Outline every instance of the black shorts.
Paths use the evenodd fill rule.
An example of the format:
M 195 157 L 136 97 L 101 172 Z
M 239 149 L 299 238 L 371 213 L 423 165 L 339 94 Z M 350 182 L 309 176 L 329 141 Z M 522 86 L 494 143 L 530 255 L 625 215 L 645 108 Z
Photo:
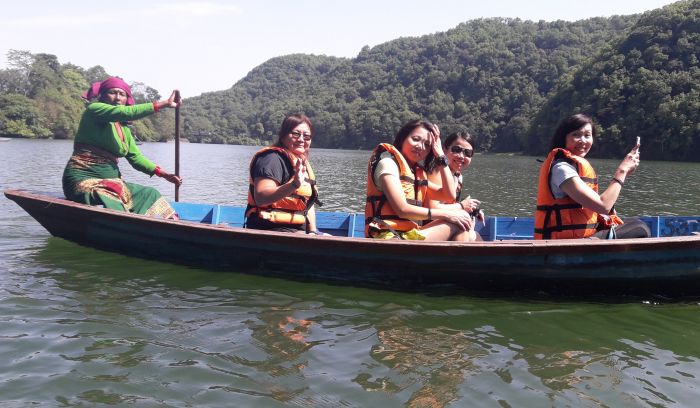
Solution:
M 252 215 L 246 219 L 246 228 L 252 229 L 265 230 L 275 231 L 280 232 L 305 232 L 305 225 L 287 224 L 274 223 L 256 216 Z

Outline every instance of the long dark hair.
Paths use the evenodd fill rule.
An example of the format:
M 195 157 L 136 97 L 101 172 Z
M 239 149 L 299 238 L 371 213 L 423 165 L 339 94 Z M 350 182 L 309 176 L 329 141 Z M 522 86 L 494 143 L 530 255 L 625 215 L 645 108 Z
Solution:
M 550 144 L 550 151 L 556 148 L 566 149 L 566 136 L 570 133 L 581 128 L 589 123 L 592 128 L 592 134 L 594 138 L 597 136 L 597 132 L 596 127 L 590 117 L 584 114 L 579 113 L 570 116 L 561 121 L 553 135 Z
M 301 113 L 294 113 L 296 114 L 291 114 L 284 118 L 278 133 L 278 137 L 277 141 L 274 146 L 279 147 L 284 147 L 281 141 L 283 137 L 289 134 L 298 126 L 303 123 L 308 125 L 312 135 L 313 135 L 313 126 L 311 120 L 305 115 Z
M 416 119 L 403 125 L 396 134 L 394 140 L 392 144 L 400 151 L 404 142 L 409 135 L 416 129 L 420 127 L 424 128 L 429 132 L 433 132 L 434 125 L 430 122 L 426 120 Z M 435 159 L 432 149 L 429 149 L 429 152 L 424 161 L 425 164 L 432 163 Z

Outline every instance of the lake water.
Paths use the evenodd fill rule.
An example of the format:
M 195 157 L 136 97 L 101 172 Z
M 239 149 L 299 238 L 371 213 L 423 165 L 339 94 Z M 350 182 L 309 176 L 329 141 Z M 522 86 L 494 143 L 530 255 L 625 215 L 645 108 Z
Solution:
M 232 273 L 220 273 L 137 259 L 89 249 L 52 237 L 14 203 L 0 198 L 0 367 L 0 406 L 280 407 L 691 407 L 700 399 L 700 307 L 697 302 L 668 303 L 661 299 L 615 299 L 611 302 L 584 302 L 452 296 L 442 297 L 297 282 Z M 245 202 L 248 162 L 255 147 L 183 144 L 181 171 L 185 179 L 180 200 L 240 204 Z M 624 214 L 700 214 L 700 164 L 644 162 L 636 174 L 627 182 L 617 208 Z M 466 189 L 492 215 L 531 216 L 538 164 L 533 157 L 477 155 L 465 178 Z M 0 187 L 59 192 L 61 172 L 72 148 L 71 142 L 15 140 L 0 143 Z M 314 150 L 312 158 L 326 210 L 363 210 L 365 169 L 369 152 Z M 173 144 L 144 143 L 141 150 L 164 167 L 172 169 Z M 166 196 L 173 197 L 172 185 L 130 170 L 124 161 L 121 166 L 127 180 L 157 186 Z M 610 177 L 617 161 L 592 161 L 603 181 Z

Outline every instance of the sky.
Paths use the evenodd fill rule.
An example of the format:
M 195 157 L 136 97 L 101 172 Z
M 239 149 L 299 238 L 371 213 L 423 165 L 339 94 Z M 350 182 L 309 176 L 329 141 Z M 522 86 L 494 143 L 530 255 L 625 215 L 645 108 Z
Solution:
M 87 69 L 100 64 L 109 74 L 120 76 L 128 82 L 141 82 L 156 89 L 165 97 L 174 89 L 180 89 L 185 99 L 202 93 L 228 89 L 255 67 L 274 57 L 298 53 L 354 58 L 365 45 L 372 47 L 400 37 L 411 37 L 446 31 L 463 22 L 480 18 L 505 17 L 536 21 L 568 20 L 573 21 L 591 17 L 634 14 L 658 8 L 674 2 L 666 0 L 492 0 L 488 1 L 454 0 L 298 0 L 290 1 L 242 0 L 139 0 L 105 1 L 63 0 L 24 0 L 3 3 L 0 19 L 0 68 L 8 68 L 6 56 L 10 49 L 55 55 L 61 63 L 72 63 Z

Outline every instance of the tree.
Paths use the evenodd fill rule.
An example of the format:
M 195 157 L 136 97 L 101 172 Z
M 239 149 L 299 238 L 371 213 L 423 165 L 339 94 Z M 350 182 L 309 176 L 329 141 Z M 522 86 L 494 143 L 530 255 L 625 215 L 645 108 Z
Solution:
M 102 67 L 98 66 L 85 70 L 73 64 L 61 64 L 56 56 L 49 54 L 32 54 L 26 51 L 11 50 L 8 54 L 10 68 L 0 71 L 0 95 L 3 99 L 0 105 L 0 134 L 21 137 L 42 138 L 51 137 L 61 139 L 66 139 L 74 137 L 80 118 L 85 106 L 81 96 L 91 82 L 104 79 L 109 76 Z M 158 131 L 169 132 L 172 126 L 160 121 L 167 121 L 168 115 L 158 115 L 158 117 L 145 120 L 142 128 L 144 134 L 155 137 Z M 139 97 L 145 100 L 159 99 L 157 92 L 143 83 L 139 90 Z M 159 136 L 168 139 L 169 135 Z
M 34 105 L 33 101 L 25 96 L 20 94 L 0 94 L 0 134 L 9 136 L 33 138 L 38 137 L 46 137 L 50 136 L 51 132 L 44 124 L 39 111 Z
M 689 55 L 700 55 L 700 0 L 678 3 L 644 14 L 626 36 L 605 46 L 596 57 L 577 70 L 568 81 L 562 83 L 533 122 L 528 137 L 529 153 L 544 153 L 545 145 L 540 143 L 543 132 L 551 133 L 560 119 L 574 112 L 590 113 L 597 120 L 600 132 L 597 153 L 604 157 L 618 157 L 629 150 L 637 136 L 641 136 L 647 145 L 654 145 L 658 148 L 644 150 L 644 158 L 663 160 L 700 160 L 695 154 L 698 145 L 700 113 L 697 108 L 700 103 L 700 67 L 696 58 Z
M 97 65 L 90 68 L 85 71 L 85 77 L 88 83 L 91 84 L 95 82 L 103 81 L 110 76 L 105 70 L 102 66 Z
M 572 71 L 610 40 L 621 35 L 637 21 L 638 16 L 586 19 L 578 22 L 533 23 L 516 19 L 481 19 L 468 22 L 446 32 L 414 38 L 402 38 L 372 47 L 364 47 L 355 59 L 296 54 L 274 58 L 257 67 L 230 89 L 190 98 L 183 116 L 205 115 L 215 127 L 215 131 L 233 140 L 228 122 L 232 117 L 245 123 L 247 135 L 261 143 L 267 142 L 279 125 L 276 115 L 303 110 L 316 122 L 322 122 L 323 134 L 318 137 L 317 146 L 331 147 L 372 148 L 377 141 L 389 139 L 399 126 L 407 120 L 421 117 L 436 121 L 447 128 L 468 128 L 473 134 L 482 136 L 484 148 L 502 151 L 520 148 L 531 120 L 564 75 Z

